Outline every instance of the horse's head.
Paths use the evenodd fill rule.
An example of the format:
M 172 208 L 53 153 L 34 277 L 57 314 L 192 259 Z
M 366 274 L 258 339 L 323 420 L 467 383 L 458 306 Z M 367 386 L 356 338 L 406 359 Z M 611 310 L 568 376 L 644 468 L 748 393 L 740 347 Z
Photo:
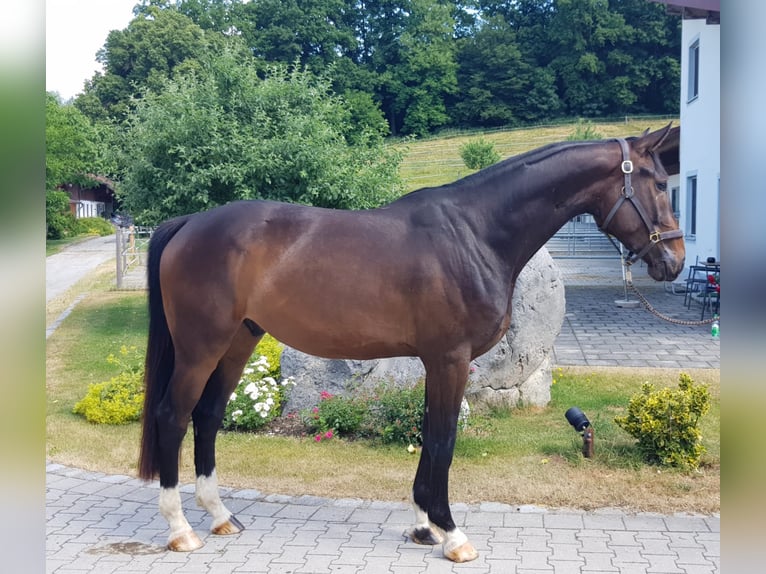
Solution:
M 653 133 L 646 133 L 641 137 L 618 141 L 621 156 L 621 160 L 615 168 L 619 183 L 615 184 L 616 180 L 610 177 L 609 181 L 613 188 L 603 193 L 596 218 L 602 230 L 618 238 L 631 252 L 628 261 L 632 263 L 640 259 L 647 263 L 649 276 L 658 281 L 675 279 L 683 270 L 685 258 L 685 249 L 683 234 L 673 213 L 667 186 L 668 176 L 659 158 L 660 148 L 669 136 L 677 137 L 678 131 L 672 130 L 670 125 Z

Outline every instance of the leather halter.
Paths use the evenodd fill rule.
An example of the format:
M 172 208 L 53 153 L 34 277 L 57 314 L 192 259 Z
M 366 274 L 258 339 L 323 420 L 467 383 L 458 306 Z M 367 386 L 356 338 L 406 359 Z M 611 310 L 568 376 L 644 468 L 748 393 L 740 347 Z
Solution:
M 603 223 L 599 228 L 617 248 L 607 230 L 608 226 L 618 210 L 626 200 L 634 206 L 649 232 L 649 241 L 638 254 L 629 253 L 624 265 L 631 265 L 643 257 L 647 252 L 661 241 L 668 239 L 683 237 L 683 231 L 679 229 L 660 232 L 651 222 L 634 192 L 631 182 L 631 175 L 633 171 L 633 164 L 630 158 L 627 142 L 620 137 L 615 140 L 620 144 L 623 158 L 621 169 L 624 175 L 624 185 L 621 190 L 620 197 L 610 211 Z

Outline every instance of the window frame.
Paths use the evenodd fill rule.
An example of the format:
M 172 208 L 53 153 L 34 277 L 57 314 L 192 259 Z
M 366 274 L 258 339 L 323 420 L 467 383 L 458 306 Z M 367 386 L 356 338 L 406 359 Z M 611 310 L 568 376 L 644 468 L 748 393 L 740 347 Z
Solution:
M 697 216 L 698 194 L 698 178 L 696 173 L 686 177 L 686 201 L 685 234 L 688 239 L 696 239 Z
M 699 76 L 700 54 L 700 43 L 699 36 L 693 40 L 689 46 L 688 53 L 687 88 L 687 104 L 699 98 Z

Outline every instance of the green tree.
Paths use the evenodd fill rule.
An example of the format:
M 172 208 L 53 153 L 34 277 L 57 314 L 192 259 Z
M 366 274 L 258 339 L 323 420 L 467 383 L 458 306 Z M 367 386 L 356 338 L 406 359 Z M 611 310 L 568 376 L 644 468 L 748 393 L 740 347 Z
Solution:
M 62 104 L 57 95 L 49 92 L 46 96 L 46 187 L 50 191 L 66 183 L 74 183 L 86 185 L 94 183 L 88 174 L 94 174 L 98 145 L 98 137 L 96 129 L 89 119 L 71 104 Z
M 114 30 L 110 32 L 103 47 L 97 52 L 97 61 L 104 66 L 104 71 L 96 73 L 86 84 L 84 92 L 74 103 L 92 118 L 123 120 L 130 111 L 135 101 L 147 89 L 160 89 L 166 79 L 176 74 L 189 73 L 199 67 L 199 61 L 207 53 L 219 50 L 227 39 L 220 33 L 207 34 L 188 17 L 169 7 L 167 2 L 151 2 L 136 8 L 137 15 L 124 30 Z
M 662 6 L 635 0 L 558 0 L 549 26 L 548 51 L 552 56 L 547 67 L 555 74 L 560 97 L 565 104 L 567 115 L 597 116 L 613 115 L 634 112 L 664 112 L 677 110 L 677 101 L 674 105 L 669 99 L 677 100 L 678 86 L 678 69 L 673 62 L 677 62 L 680 50 L 671 38 L 677 31 L 669 22 Z
M 124 154 L 125 176 L 120 190 L 124 205 L 143 223 L 154 223 L 175 215 L 200 211 L 238 199 L 271 199 L 340 208 L 369 208 L 397 197 L 402 190 L 396 172 L 401 155 L 384 146 L 382 135 L 370 127 L 347 138 L 353 132 L 344 100 L 329 93 L 329 80 L 317 78 L 305 70 L 278 65 L 272 65 L 262 79 L 253 60 L 241 60 L 235 52 L 226 51 L 205 64 L 200 73 L 169 80 L 161 92 L 148 92 L 131 117 Z
M 451 13 L 452 5 L 436 0 L 413 0 L 407 26 L 400 38 L 401 62 L 392 68 L 390 86 L 396 94 L 395 108 L 402 118 L 402 132 L 411 134 L 424 135 L 448 122 L 445 99 L 457 90 L 457 67 L 453 34 L 455 24 Z
M 453 109 L 453 119 L 459 124 L 477 126 L 516 125 L 554 117 L 560 106 L 552 76 L 526 59 L 516 38 L 516 33 L 501 15 L 491 17 L 470 36 L 461 39 L 458 55 L 460 92 Z
M 299 63 L 310 66 L 314 71 L 322 71 L 330 64 L 354 51 L 357 47 L 357 39 L 354 34 L 353 24 L 347 0 L 257 0 L 247 3 L 237 3 L 232 8 L 232 24 L 238 31 L 255 56 L 269 62 Z
M 70 211 L 68 194 L 60 189 L 64 184 L 78 184 L 85 187 L 97 185 L 92 176 L 100 172 L 103 156 L 100 143 L 103 132 L 72 104 L 63 104 L 55 93 L 46 93 L 46 154 L 45 158 L 46 174 L 46 236 L 50 239 L 60 239 L 73 233 L 75 221 Z

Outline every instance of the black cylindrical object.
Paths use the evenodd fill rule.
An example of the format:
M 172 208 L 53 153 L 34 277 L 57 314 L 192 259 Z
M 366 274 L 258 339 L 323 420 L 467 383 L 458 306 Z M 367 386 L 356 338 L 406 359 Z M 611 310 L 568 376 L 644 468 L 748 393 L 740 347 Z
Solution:
M 574 428 L 577 432 L 581 432 L 590 425 L 590 422 L 581 409 L 577 407 L 571 407 L 566 411 L 565 416 L 567 420 Z

